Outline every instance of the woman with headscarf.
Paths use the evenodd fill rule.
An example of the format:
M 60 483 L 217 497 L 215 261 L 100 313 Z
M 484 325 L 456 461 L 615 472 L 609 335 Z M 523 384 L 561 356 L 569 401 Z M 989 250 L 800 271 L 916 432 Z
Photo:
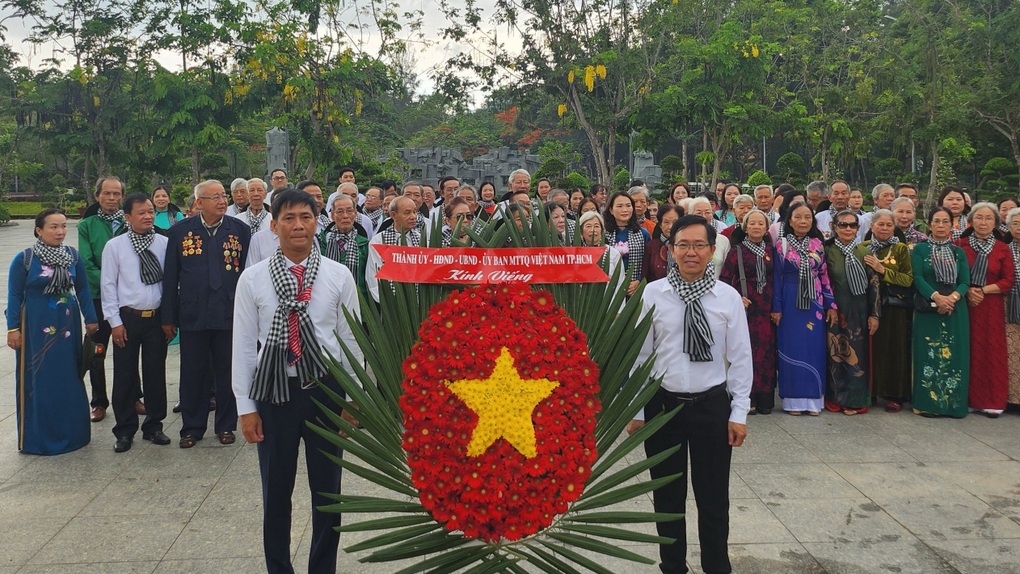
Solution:
M 768 235 L 769 217 L 762 211 L 755 209 L 745 214 L 742 222 L 733 232 L 731 238 L 732 246 L 723 265 L 720 280 L 736 289 L 741 295 L 746 314 L 751 342 L 754 371 L 750 396 L 751 406 L 750 414 L 770 414 L 774 406 L 776 378 L 776 328 L 771 319 L 774 280 L 773 269 L 774 250 Z
M 867 412 L 871 402 L 871 393 L 869 388 L 870 358 L 869 339 L 878 329 L 881 310 L 879 295 L 879 277 L 864 262 L 870 251 L 856 240 L 861 220 L 855 211 L 847 209 L 837 213 L 831 222 L 832 235 L 826 243 L 825 255 L 833 294 L 838 311 L 838 320 L 828 326 L 827 338 L 829 358 L 825 407 L 832 412 L 842 412 L 846 415 L 854 415 Z
M 912 338 L 913 380 L 912 404 L 914 413 L 929 417 L 946 416 L 960 418 L 966 415 L 970 375 L 970 330 L 967 305 L 963 300 L 970 281 L 970 271 L 964 251 L 952 242 L 953 215 L 947 208 L 937 207 L 928 215 L 929 240 L 914 246 L 911 256 L 918 302 L 926 302 L 923 312 L 920 308 L 915 312 Z
M 776 243 L 777 253 L 774 259 L 774 289 L 771 318 L 777 326 L 778 384 L 783 410 L 792 415 L 800 415 L 805 412 L 817 417 L 824 406 L 826 362 L 827 357 L 825 323 L 834 324 L 837 318 L 837 309 L 830 284 L 821 233 L 817 227 L 812 209 L 805 202 L 794 202 L 789 207 L 781 224 L 781 239 Z
M 98 329 L 98 320 L 86 276 L 84 263 L 77 251 L 63 243 L 66 236 L 66 216 L 58 209 L 48 208 L 39 213 L 35 221 L 35 245 L 13 256 L 8 275 L 7 343 L 16 353 L 16 397 L 18 450 L 24 453 L 50 455 L 74 451 L 90 442 L 89 404 L 79 369 L 82 362 L 82 315 L 85 321 L 85 334 L 89 336 Z
M 966 296 L 969 307 L 971 354 L 969 408 L 996 419 L 1006 407 L 1009 381 L 1005 323 L 1005 304 L 1004 295 L 1012 289 L 1014 281 L 1014 263 L 1009 247 L 993 235 L 1000 221 L 996 205 L 986 202 L 980 202 L 973 206 L 969 214 L 970 226 L 956 243 L 964 250 L 970 269 L 970 285 Z
M 888 400 L 885 408 L 886 412 L 899 412 L 905 402 L 910 400 L 911 388 L 911 358 L 910 337 L 913 318 L 913 273 L 909 249 L 896 233 L 898 231 L 892 210 L 879 209 L 874 212 L 869 233 L 870 239 L 862 244 L 870 251 L 863 262 L 874 271 L 881 280 L 881 319 L 878 330 L 874 333 L 871 343 L 872 354 L 871 365 L 872 395 Z

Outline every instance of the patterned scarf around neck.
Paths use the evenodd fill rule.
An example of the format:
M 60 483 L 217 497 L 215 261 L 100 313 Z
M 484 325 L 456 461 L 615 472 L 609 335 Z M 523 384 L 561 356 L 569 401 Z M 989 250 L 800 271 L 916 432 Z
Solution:
M 333 223 L 328 214 L 323 212 L 318 215 L 317 220 L 318 226 L 323 230 L 329 227 L 330 224 Z
M 365 210 L 364 213 L 372 222 L 374 227 L 378 228 L 383 218 L 383 212 L 382 208 L 379 208 L 375 210 Z
M 970 282 L 972 286 L 982 287 L 986 285 L 987 281 L 988 261 L 989 256 L 993 249 L 996 239 L 990 236 L 983 241 L 972 234 L 968 238 L 969 245 L 977 254 L 971 273 Z
M 341 232 L 334 229 L 330 230 L 326 237 L 326 246 L 325 253 L 326 257 L 334 261 L 344 264 L 351 272 L 354 277 L 358 278 L 358 269 L 360 262 L 360 254 L 358 249 L 357 240 L 358 235 L 356 229 L 352 227 L 348 232 Z
M 39 238 L 33 247 L 33 255 L 40 260 L 41 264 L 50 267 L 54 270 L 44 291 L 47 295 L 59 295 L 70 292 L 74 286 L 70 274 L 70 268 L 73 262 L 70 251 L 62 245 L 57 247 L 47 245 Z
M 260 229 L 262 224 L 268 216 L 268 211 L 263 205 L 263 209 L 256 215 L 249 210 L 244 213 L 251 230 L 251 234 L 257 233 Z
M 1007 322 L 1014 324 L 1020 324 L 1020 246 L 1016 241 L 1012 241 L 1009 245 L 1014 265 L 1014 283 L 1009 293 L 1007 301 Z
M 833 244 L 843 253 L 845 260 L 845 269 L 851 293 L 856 296 L 863 295 L 867 289 L 868 280 L 866 271 L 862 262 L 854 253 L 855 249 L 859 244 L 856 240 L 852 240 L 849 244 L 844 244 L 840 239 L 836 238 Z
M 122 221 L 124 217 L 124 210 L 119 210 L 112 214 L 109 214 L 101 210 L 97 211 L 97 216 L 104 221 L 109 222 L 111 225 L 115 222 Z
M 626 255 L 627 259 L 628 274 L 631 280 L 639 281 L 641 277 L 645 245 L 644 238 L 639 227 L 639 230 L 627 229 L 627 251 Z M 612 245 L 616 245 L 616 232 L 607 232 L 606 237 L 607 244 Z
M 128 232 L 128 236 L 133 249 L 140 259 L 140 275 L 142 282 L 146 285 L 153 285 L 163 280 L 163 273 L 161 265 L 157 257 L 150 249 L 155 237 L 154 228 L 143 234 L 138 234 L 129 228 Z
M 416 226 L 403 235 L 405 242 L 401 240 L 403 234 L 396 229 L 395 225 L 391 225 L 382 232 L 382 240 L 385 245 L 405 245 L 417 247 L 420 246 L 420 241 L 421 235 L 419 230 Z
M 798 270 L 798 291 L 797 308 L 801 310 L 806 310 L 810 308 L 811 302 L 817 298 L 817 292 L 813 275 L 811 270 L 810 251 L 810 246 L 811 236 L 806 236 L 799 240 L 794 235 L 790 234 L 786 237 L 787 242 L 791 245 L 798 255 L 799 259 Z M 784 252 L 783 257 L 787 256 Z
M 900 239 L 894 235 L 887 240 L 883 241 L 872 239 L 868 246 L 869 251 L 875 256 L 880 251 L 895 244 L 900 243 Z
M 929 238 L 929 243 L 931 246 L 931 262 L 937 282 L 944 285 L 950 285 L 955 286 L 957 281 L 957 266 L 956 257 L 953 247 L 952 239 L 948 239 L 940 241 Z
M 665 234 L 660 234 L 660 239 L 662 243 L 666 255 L 665 259 L 666 263 L 667 272 L 672 269 L 676 268 L 676 263 L 673 256 L 672 249 L 669 241 Z
M 707 319 L 701 298 L 713 288 L 716 282 L 713 263 L 709 262 L 703 276 L 691 283 L 684 281 L 680 276 L 676 267 L 670 269 L 667 275 L 667 279 L 674 290 L 685 303 L 686 307 L 684 318 L 684 352 L 688 354 L 692 362 L 709 362 L 713 360 L 711 347 L 714 343 L 712 329 Z
M 288 383 L 289 317 L 292 312 L 297 314 L 300 337 L 304 350 L 295 364 L 298 379 L 303 384 L 321 376 L 328 371 L 320 356 L 312 321 L 308 311 L 309 300 L 299 301 L 297 278 L 290 270 L 281 251 L 278 247 L 268 264 L 271 278 L 279 303 L 272 320 L 271 326 L 257 366 L 249 396 L 253 400 L 280 404 L 290 401 L 290 387 Z M 302 292 L 311 290 L 317 277 L 321 255 L 313 248 L 308 255 L 302 283 Z
M 745 237 L 741 244 L 755 255 L 756 285 L 756 289 L 757 293 L 762 294 L 766 284 L 767 274 L 765 265 L 766 247 L 764 241 L 755 244 Z

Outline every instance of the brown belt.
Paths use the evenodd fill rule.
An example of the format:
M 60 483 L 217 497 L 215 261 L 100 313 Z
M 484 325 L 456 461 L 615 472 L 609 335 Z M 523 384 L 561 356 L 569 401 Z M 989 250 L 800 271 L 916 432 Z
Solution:
M 121 314 L 125 313 L 137 316 L 144 318 L 149 318 L 153 317 L 158 313 L 159 309 L 144 310 L 140 310 L 128 307 L 121 307 L 120 310 Z

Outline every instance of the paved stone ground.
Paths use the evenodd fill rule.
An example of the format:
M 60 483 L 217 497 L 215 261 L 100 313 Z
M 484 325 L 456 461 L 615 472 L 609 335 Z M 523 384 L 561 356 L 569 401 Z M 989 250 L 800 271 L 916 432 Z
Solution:
M 824 413 L 820 418 L 774 415 L 751 417 L 749 442 L 735 452 L 732 480 L 731 554 L 736 572 L 857 573 L 1020 573 L 1020 417 L 1010 414 L 995 421 L 974 415 L 961 420 L 930 420 L 904 413 L 875 412 L 854 417 Z M 227 448 L 207 439 L 189 451 L 137 441 L 129 453 L 113 453 L 112 416 L 92 427 L 92 443 L 80 451 L 56 457 L 21 456 L 16 449 L 13 352 L 0 350 L 0 573 L 153 572 L 229 573 L 262 570 L 259 483 L 255 448 L 242 442 Z M 299 482 L 295 502 L 293 546 L 298 572 L 305 568 L 311 515 L 305 487 Z M 15 252 L 32 243 L 30 222 L 0 229 L 0 263 L 5 269 Z M 396 571 L 394 565 L 361 565 L 354 556 L 341 553 L 339 572 L 381 573 Z M 657 572 L 656 568 L 599 558 L 601 563 L 620 573 Z M 377 488 L 349 474 L 343 483 L 346 491 L 363 495 Z M 178 350 L 172 346 L 169 359 L 171 401 L 177 397 Z M 173 414 L 166 421 L 168 435 L 177 436 L 181 419 Z M 649 498 L 622 505 L 632 509 L 651 510 Z M 654 557 L 657 550 L 646 545 L 630 545 L 635 552 Z M 696 510 L 690 505 L 690 539 L 695 540 Z M 693 572 L 700 572 L 696 545 L 690 558 Z M 363 536 L 344 535 L 342 545 L 349 545 Z M 67 242 L 77 244 L 73 225 Z M 0 292 L 6 293 L 6 277 L 1 277 Z

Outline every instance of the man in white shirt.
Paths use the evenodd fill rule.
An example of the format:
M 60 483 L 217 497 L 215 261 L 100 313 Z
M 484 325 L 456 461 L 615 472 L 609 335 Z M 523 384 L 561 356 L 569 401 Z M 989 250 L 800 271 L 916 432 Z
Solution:
M 167 408 L 166 389 L 166 357 L 169 340 L 162 331 L 160 308 L 162 296 L 163 269 L 168 239 L 154 231 L 155 212 L 152 202 L 143 194 L 127 196 L 123 205 L 126 233 L 114 237 L 107 243 L 102 256 L 101 284 L 103 316 L 110 322 L 113 347 L 114 378 L 112 393 L 112 405 L 116 421 L 113 431 L 116 440 L 114 451 L 120 453 L 129 450 L 139 426 L 139 417 L 135 408 L 135 401 L 142 391 L 137 373 L 140 353 L 147 415 L 141 425 L 143 439 L 158 445 L 168 445 L 171 441 L 162 431 Z
M 280 248 L 272 257 L 246 269 L 239 280 L 234 303 L 234 331 L 232 351 L 232 381 L 242 432 L 249 443 L 257 443 L 264 506 L 263 537 L 267 570 L 271 573 L 293 573 L 290 547 L 292 491 L 296 480 L 299 444 L 303 439 L 312 506 L 312 530 L 308 572 L 335 573 L 339 540 L 340 514 L 319 511 L 318 507 L 333 502 L 320 493 L 339 493 L 342 469 L 322 453 L 342 457 L 342 451 L 306 425 L 324 418 L 314 401 L 331 404 L 325 391 L 315 380 L 342 395 L 343 391 L 330 375 L 318 352 L 319 346 L 351 368 L 334 334 L 334 330 L 360 362 L 361 353 L 345 317 L 345 309 L 356 316 L 359 312 L 357 288 L 350 272 L 342 265 L 319 255 L 316 242 L 316 204 L 308 194 L 294 190 L 280 191 L 274 200 L 272 227 L 280 239 Z M 344 419 L 357 427 L 357 420 L 349 413 L 343 412 Z
M 850 186 L 843 180 L 836 180 L 829 187 L 829 192 L 827 198 L 830 202 L 829 209 L 818 212 L 815 216 L 818 228 L 822 233 L 825 239 L 829 239 L 832 235 L 832 222 L 835 215 L 849 207 Z M 867 213 L 860 216 L 860 225 L 857 237 L 858 241 L 863 241 L 866 234 L 870 228 L 871 214 Z
M 235 178 L 231 183 L 230 191 L 232 203 L 227 207 L 226 215 L 236 217 L 248 208 L 248 194 L 247 187 L 248 183 L 246 179 L 242 178 Z
M 682 407 L 676 415 L 645 442 L 646 456 L 650 457 L 680 444 L 680 450 L 649 470 L 652 479 L 684 473 L 680 478 L 653 491 L 653 503 L 656 513 L 685 513 L 688 461 L 699 515 L 698 525 L 702 568 L 707 573 L 731 573 L 727 550 L 730 464 L 732 447 L 739 447 L 747 436 L 746 423 L 752 379 L 752 357 L 745 311 L 739 294 L 730 286 L 715 280 L 711 265 L 716 235 L 714 228 L 702 217 L 690 215 L 680 218 L 671 229 L 670 242 L 676 265 L 665 278 L 648 284 L 642 298 L 643 313 L 652 315 L 652 326 L 636 361 L 639 366 L 654 352 L 658 353 L 651 379 L 663 377 L 659 390 L 626 429 L 632 434 L 642 427 L 645 419 Z M 686 520 L 657 522 L 658 535 L 674 539 L 675 543 L 659 545 L 662 573 L 686 573 Z
M 358 189 L 355 183 L 345 182 L 338 187 L 337 192 L 331 195 L 325 206 L 328 215 L 331 216 L 336 197 L 340 195 L 348 195 L 356 204 L 358 200 Z M 356 216 L 356 226 L 360 227 L 364 232 L 365 236 L 369 239 L 373 237 L 376 231 L 375 227 L 371 219 L 363 213 L 358 212 Z
M 401 236 L 408 246 L 421 246 L 422 235 L 418 223 L 419 213 L 415 201 L 406 196 L 400 196 L 392 201 L 390 208 L 391 220 L 392 224 L 376 235 L 370 240 L 368 248 L 368 259 L 365 271 L 365 279 L 367 290 L 375 301 L 379 303 L 379 288 L 376 276 L 383 263 L 382 258 L 372 245 L 402 245 Z

